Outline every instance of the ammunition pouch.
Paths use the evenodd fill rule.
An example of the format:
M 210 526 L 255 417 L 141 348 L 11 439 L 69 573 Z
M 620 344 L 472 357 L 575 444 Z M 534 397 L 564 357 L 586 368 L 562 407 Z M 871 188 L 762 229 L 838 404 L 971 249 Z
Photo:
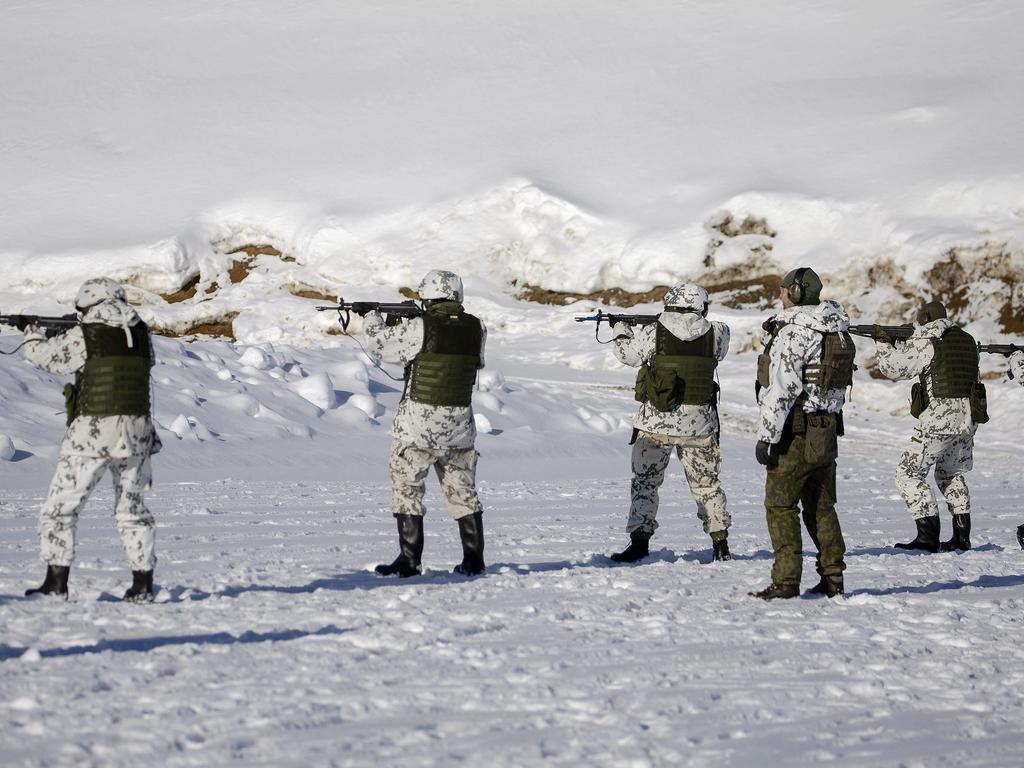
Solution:
M 682 402 L 681 391 L 683 382 L 674 369 L 663 366 L 643 364 L 639 370 L 635 387 L 635 397 L 638 401 L 648 403 L 661 412 L 671 412 Z
M 915 418 L 919 418 L 920 416 L 928 406 L 929 400 L 925 386 L 921 382 L 917 382 L 912 385 L 911 396 L 911 415 Z
M 984 424 L 989 421 L 989 417 L 987 403 L 987 395 L 985 386 L 981 381 L 977 381 L 973 386 L 969 400 L 971 412 L 972 421 L 977 424 Z
M 770 382 L 769 374 L 770 366 L 770 358 L 767 350 L 758 356 L 757 361 L 757 365 L 756 390 L 767 388 Z
M 63 388 L 63 393 L 66 412 L 66 426 L 70 426 L 77 416 L 78 404 L 78 388 L 72 383 L 66 383 Z

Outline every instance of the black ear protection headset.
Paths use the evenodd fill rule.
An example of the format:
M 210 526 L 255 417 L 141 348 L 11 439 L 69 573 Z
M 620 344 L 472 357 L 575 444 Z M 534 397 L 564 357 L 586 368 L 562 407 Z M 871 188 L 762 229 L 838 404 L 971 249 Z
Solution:
M 805 296 L 806 288 L 803 282 L 804 277 L 808 269 L 807 267 L 802 267 L 797 270 L 791 285 L 787 287 L 787 291 L 790 298 L 796 305 L 800 304 Z

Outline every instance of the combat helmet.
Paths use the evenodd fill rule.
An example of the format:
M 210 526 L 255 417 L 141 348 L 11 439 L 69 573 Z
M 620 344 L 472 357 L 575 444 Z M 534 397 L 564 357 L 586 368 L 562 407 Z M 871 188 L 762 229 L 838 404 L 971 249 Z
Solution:
M 431 270 L 422 279 L 417 290 L 417 294 L 422 301 L 432 301 L 445 300 L 461 302 L 464 296 L 463 282 L 460 277 L 451 271 L 443 270 Z
M 690 311 L 706 317 L 709 304 L 709 297 L 707 292 L 703 287 L 691 282 L 682 282 L 673 286 L 665 296 L 664 303 L 666 308 L 671 308 L 677 311 Z
M 75 300 L 75 306 L 78 311 L 82 312 L 105 301 L 127 302 L 126 294 L 123 287 L 118 281 L 106 277 L 90 279 L 84 282 L 78 291 Z

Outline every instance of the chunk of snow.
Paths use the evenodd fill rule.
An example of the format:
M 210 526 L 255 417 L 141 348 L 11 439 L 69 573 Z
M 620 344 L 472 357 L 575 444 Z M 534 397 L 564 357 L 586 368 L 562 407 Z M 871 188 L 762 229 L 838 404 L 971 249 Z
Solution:
M 296 393 L 311 403 L 324 410 L 329 410 L 337 405 L 333 382 L 329 374 L 324 372 L 314 374 L 290 383 L 290 388 Z
M 4 434 L 0 434 L 0 460 L 5 461 L 12 461 L 16 453 L 16 449 L 12 440 L 10 437 Z
M 240 365 L 247 366 L 259 370 L 267 370 L 276 366 L 275 359 L 258 347 L 253 346 L 246 348 L 244 353 L 240 356 L 238 361 Z
M 484 370 L 479 372 L 478 377 L 478 386 L 480 391 L 503 390 L 506 382 L 501 372 L 494 370 Z
M 474 421 L 478 432 L 484 434 L 489 434 L 494 430 L 489 419 L 481 413 L 474 413 Z
M 384 408 L 372 395 L 358 394 L 352 394 L 349 398 L 346 404 L 358 409 L 371 418 L 376 418 L 384 413 Z

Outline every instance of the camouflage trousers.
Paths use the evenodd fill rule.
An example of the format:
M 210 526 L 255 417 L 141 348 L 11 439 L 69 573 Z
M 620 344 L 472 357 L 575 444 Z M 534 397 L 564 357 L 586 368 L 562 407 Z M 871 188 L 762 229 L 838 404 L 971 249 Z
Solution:
M 641 431 L 633 445 L 632 458 L 631 504 L 627 526 L 628 533 L 636 531 L 653 534 L 658 526 L 656 518 L 659 504 L 659 493 L 672 453 L 676 453 L 682 464 L 705 534 L 720 534 L 727 531 L 731 522 L 726 506 L 726 496 L 720 484 L 721 451 L 717 437 L 713 435 L 698 437 L 673 437 Z
M 49 565 L 70 566 L 74 560 L 76 528 L 79 514 L 84 507 L 89 496 L 109 468 L 113 479 L 115 524 L 132 570 L 153 570 L 155 563 L 155 521 L 143 498 L 143 491 L 151 485 L 151 465 L 149 456 L 115 459 L 76 455 L 63 455 L 59 459 L 47 498 L 40 511 L 40 535 L 42 560 Z
M 394 441 L 389 461 L 389 468 L 392 487 L 392 510 L 394 515 L 424 515 L 425 480 L 432 467 L 439 480 L 443 497 L 453 518 L 458 519 L 482 511 L 476 488 L 476 467 L 479 454 L 474 449 L 430 448 Z
M 778 464 L 767 470 L 765 503 L 768 527 L 775 558 L 772 573 L 772 583 L 799 587 L 802 573 L 802 541 L 800 523 L 801 516 L 817 552 L 816 567 L 819 575 L 841 576 L 845 568 L 844 557 L 846 548 L 836 510 L 836 462 L 837 454 L 835 416 L 809 416 L 808 432 L 783 439 L 776 453 Z
M 915 519 L 939 515 L 935 496 L 926 479 L 933 466 L 935 482 L 946 501 L 950 514 L 970 514 L 970 497 L 964 474 L 973 468 L 974 431 L 951 435 L 935 435 L 927 434 L 916 428 L 911 438 L 911 445 L 903 454 L 897 467 L 896 486 Z

